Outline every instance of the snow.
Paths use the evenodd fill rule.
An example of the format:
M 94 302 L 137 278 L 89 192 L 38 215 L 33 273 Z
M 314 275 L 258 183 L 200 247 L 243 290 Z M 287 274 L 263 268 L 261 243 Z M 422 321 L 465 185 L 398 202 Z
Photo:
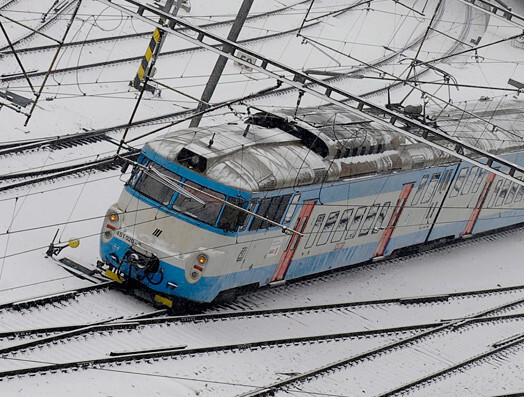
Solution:
M 58 229 L 57 243 L 64 244 L 71 238 L 81 238 L 79 249 L 65 248 L 63 254 L 79 262 L 94 264 L 98 258 L 98 236 L 106 209 L 117 200 L 126 177 L 118 171 L 93 173 L 0 193 L 0 304 L 89 285 L 43 256 Z M 339 273 L 321 282 L 289 285 L 286 293 L 273 294 L 269 289 L 241 299 L 238 304 L 256 299 L 266 307 L 285 307 L 303 302 L 306 297 L 311 304 L 329 303 L 446 293 L 524 284 L 522 265 L 523 234 L 521 229 L 493 237 L 470 241 L 408 259 L 388 261 Z M 138 363 L 125 366 L 125 372 L 116 367 L 0 381 L 2 395 L 167 395 L 233 395 L 276 381 L 279 372 L 305 371 L 322 364 L 316 360 L 320 356 L 325 364 L 344 356 L 345 346 L 340 343 L 327 350 L 319 344 L 300 349 L 285 348 L 277 355 L 261 351 L 242 353 L 242 359 L 225 361 L 216 357 L 191 360 L 187 366 L 183 360 L 169 359 L 158 364 Z M 294 35 L 246 45 L 251 49 L 300 70 L 315 68 L 342 71 L 358 67 L 400 49 L 424 33 L 436 2 L 429 2 L 425 18 L 409 13 L 400 3 L 383 1 L 371 3 L 370 11 L 352 10 L 304 30 L 303 35 L 312 39 L 307 43 Z M 138 95 L 127 85 L 136 73 L 138 61 L 132 62 L 52 76 L 27 127 L 24 126 L 25 116 L 5 107 L 0 108 L 0 128 L 3 142 L 78 133 L 86 130 L 127 124 Z M 514 40 L 478 51 L 478 64 L 469 55 L 438 65 L 462 83 L 507 87 L 508 78 L 523 82 L 524 46 Z M 497 367 L 485 363 L 432 385 L 419 394 L 448 395 L 461 390 L 470 395 L 522 391 L 522 352 L 521 348 L 508 356 L 508 364 Z M 200 50 L 159 58 L 156 78 L 198 98 L 217 56 Z M 70 37 L 74 41 L 153 30 L 141 22 L 120 19 L 120 14 L 93 0 L 84 0 Z M 0 162 L 0 174 L 59 165 L 114 153 L 115 145 L 103 144 L 57 151 L 39 151 L 31 154 L 3 156 Z M 149 38 L 145 37 L 113 44 L 86 45 L 64 50 L 56 66 L 60 68 L 95 62 L 143 55 Z M 274 82 L 255 74 L 241 73 L 239 68 L 229 63 L 213 101 L 231 99 L 272 86 Z M 276 17 L 256 19 L 247 23 L 241 38 L 257 37 L 298 27 L 309 5 L 305 3 Z M 238 10 L 242 0 L 215 1 L 191 0 L 192 12 L 180 14 L 194 24 L 230 19 Z M 142 119 L 194 107 L 195 102 L 164 88 L 160 97 L 146 94 L 135 119 Z M 522 31 L 497 19 L 492 19 L 486 32 L 482 14 L 475 12 L 471 20 L 472 24 L 465 41 L 482 36 L 481 44 L 503 39 Z M 39 24 L 41 14 L 51 7 L 53 0 L 21 0 L 1 13 L 35 27 Z M 448 0 L 437 29 L 453 36 L 460 35 L 465 19 L 465 6 L 461 1 Z M 483 96 L 502 102 L 514 95 L 501 91 L 460 88 L 451 92 L 454 105 L 463 107 Z M 343 79 L 334 84 L 357 95 L 386 86 L 388 82 L 364 79 Z M 445 53 L 455 44 L 450 38 L 435 35 L 423 45 L 420 57 L 425 60 Z M 37 52 L 20 56 L 28 70 L 47 71 L 52 55 Z M 293 108 L 298 100 L 295 91 L 283 95 L 259 100 L 258 105 Z M 317 0 L 312 17 L 348 5 L 346 0 Z M 254 1 L 253 14 L 297 3 L 290 0 Z M 0 87 L 28 97 L 32 95 L 25 80 L 20 79 Z M 203 119 L 206 125 L 237 120 L 226 109 Z M 69 16 L 65 15 L 44 31 L 48 36 L 61 37 Z M 12 56 L 0 58 L 1 74 L 18 73 L 20 69 Z M 381 67 L 389 74 L 405 73 L 408 61 L 397 61 Z M 27 30 L 2 20 L 13 40 L 24 36 Z M 35 37 L 21 44 L 20 48 L 52 44 L 47 38 Z M 335 46 L 339 53 L 328 57 L 312 40 Z M 168 38 L 165 50 L 188 48 L 187 44 L 178 39 Z M 524 6 L 520 0 L 507 1 L 517 13 L 524 14 Z M 137 136 L 157 126 L 132 128 L 130 136 Z M 391 90 L 395 100 L 403 97 L 410 87 Z M 304 96 L 302 106 L 320 105 L 318 99 Z M 354 381 L 350 379 L 337 380 L 339 393 Z M 405 58 L 414 58 L 418 46 L 402 53 Z M 248 378 L 250 387 L 239 387 L 226 384 L 243 382 Z M 227 36 L 228 27 L 221 26 L 212 31 Z M 425 1 L 404 1 L 420 9 Z M 424 75 L 423 80 L 442 79 L 437 74 Z M 385 95 L 371 97 L 374 102 L 385 103 Z M 488 389 L 486 379 L 498 380 Z M 33 83 L 38 88 L 43 78 L 36 78 Z M 121 130 L 112 136 L 119 141 Z M 7 45 L 2 36 L 0 47 Z M 447 93 L 437 92 L 447 100 Z

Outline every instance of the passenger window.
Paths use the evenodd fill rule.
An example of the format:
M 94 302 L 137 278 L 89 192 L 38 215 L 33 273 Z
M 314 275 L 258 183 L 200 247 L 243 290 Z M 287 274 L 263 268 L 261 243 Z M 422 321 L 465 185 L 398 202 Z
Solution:
M 484 179 L 485 175 L 486 175 L 486 171 L 482 169 L 479 169 L 477 172 L 477 177 L 475 181 L 472 189 L 472 193 L 476 193 L 478 191 L 481 184 Z
M 347 234 L 345 239 L 350 239 L 354 237 L 362 222 L 363 218 L 364 215 L 367 210 L 367 207 L 359 207 L 356 212 L 355 216 L 350 226 Z
M 380 204 L 374 204 L 370 209 L 367 215 L 364 220 L 362 228 L 359 234 L 359 236 L 363 236 L 368 234 L 380 208 Z
M 516 195 L 515 198 L 514 202 L 519 202 L 523 199 L 524 195 L 524 186 L 520 186 Z
M 317 218 L 310 234 L 305 246 L 305 248 L 309 248 L 313 245 L 316 238 L 317 234 L 320 229 L 325 217 L 325 214 L 320 214 Z
M 451 191 L 450 196 L 450 197 L 454 197 L 458 195 L 458 194 L 461 190 L 467 173 L 470 167 L 466 167 L 461 170 L 457 179 Z
M 291 201 L 291 202 L 284 218 L 283 223 L 287 223 L 290 222 L 293 216 L 295 210 L 299 201 L 301 196 L 300 194 L 296 194 Z
M 265 217 L 272 221 L 279 223 L 288 204 L 291 197 L 291 195 L 282 196 L 274 197 L 271 201 Z M 261 229 L 270 227 L 271 225 L 268 221 L 263 221 L 260 227 Z
M 506 180 L 495 203 L 496 208 L 497 207 L 502 205 L 505 199 L 508 192 L 509 187 L 511 183 L 509 180 Z
M 256 214 L 261 216 L 262 217 L 266 217 L 266 214 L 270 205 L 272 198 L 267 198 L 267 197 L 262 199 L 256 211 Z M 249 229 L 250 231 L 257 230 L 261 227 L 263 221 L 261 218 L 255 217 Z
M 216 221 L 219 215 L 223 205 L 220 200 L 225 200 L 225 195 L 222 194 L 190 181 L 185 181 L 184 189 L 204 202 L 203 204 L 191 198 L 179 193 L 176 198 L 173 207 L 176 210 L 199 220 L 205 223 L 213 225 Z
M 470 172 L 464 183 L 464 188 L 463 186 L 462 194 L 465 195 L 469 193 L 473 184 L 474 181 L 477 175 L 478 168 L 479 167 L 476 166 L 472 167 Z
M 246 214 L 247 215 L 242 226 L 240 230 L 242 231 L 246 230 L 247 226 L 248 226 L 250 221 L 253 217 L 252 215 Z M 258 200 L 253 198 L 249 205 L 248 210 L 248 211 L 253 212 L 258 202 Z
M 238 226 L 242 225 L 247 217 L 248 214 L 233 207 L 226 205 L 222 213 L 218 222 L 217 227 L 222 229 L 226 231 L 235 231 L 238 227 Z M 227 201 L 232 204 L 242 208 L 246 201 L 239 198 L 234 197 L 230 197 Z
M 505 202 L 505 204 L 510 204 L 513 200 L 518 189 L 519 185 L 513 183 L 508 193 L 507 198 Z
M 337 220 L 340 213 L 341 212 L 337 211 L 329 214 L 328 218 L 324 227 L 320 235 L 319 240 L 316 245 L 323 245 L 327 242 L 332 231 L 333 230 Z
M 349 222 L 351 218 L 353 213 L 353 209 L 348 209 L 343 212 L 338 225 L 333 235 L 332 242 L 337 242 L 341 240 L 343 235 L 346 230 L 348 230 Z
M 423 191 L 424 190 L 428 180 L 429 176 L 429 174 L 425 174 L 427 175 L 424 175 L 421 181 L 413 198 L 411 205 L 416 205 L 418 202 Z
M 440 180 L 441 173 L 435 173 L 432 177 L 430 182 L 428 186 L 423 195 L 422 199 L 421 204 L 424 204 L 429 202 L 433 196 L 438 184 L 439 178 Z
M 378 233 L 382 228 L 385 219 L 390 207 L 391 202 L 386 202 L 383 206 L 378 217 L 374 227 L 373 226 L 372 233 L 374 234 Z
M 280 223 L 289 203 L 291 199 L 291 194 L 283 196 L 280 202 L 277 210 L 271 219 L 276 222 Z
M 444 176 L 441 181 L 438 191 L 441 192 L 446 190 L 449 184 L 452 172 L 452 170 L 447 170 L 444 175 Z
M 496 185 L 490 200 L 488 206 L 489 207 L 493 207 L 495 203 L 495 201 L 498 196 L 502 183 L 502 182 L 503 181 L 499 180 Z

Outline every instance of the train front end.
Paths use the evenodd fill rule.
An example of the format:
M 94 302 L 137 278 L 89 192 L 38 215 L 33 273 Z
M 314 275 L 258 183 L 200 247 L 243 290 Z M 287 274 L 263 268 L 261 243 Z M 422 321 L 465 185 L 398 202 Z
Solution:
M 235 230 L 246 216 L 237 207 L 246 207 L 249 199 L 247 194 L 209 179 L 198 170 L 200 158 L 192 152 L 191 158 L 184 154 L 186 162 L 164 155 L 146 145 L 118 201 L 108 209 L 103 224 L 100 239 L 100 252 L 102 261 L 108 268 L 107 274 L 118 281 L 125 281 L 146 287 L 157 301 L 170 306 L 176 297 L 198 302 L 211 302 L 222 290 L 236 287 L 228 276 L 227 263 L 231 262 L 232 257 L 239 254 L 235 249 Z

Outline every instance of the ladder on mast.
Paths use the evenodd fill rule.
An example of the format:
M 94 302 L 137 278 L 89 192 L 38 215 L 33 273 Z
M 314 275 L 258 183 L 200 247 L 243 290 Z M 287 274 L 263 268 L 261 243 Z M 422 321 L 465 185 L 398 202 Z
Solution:
M 513 163 L 458 139 L 409 117 L 386 108 L 331 85 L 257 53 L 234 42 L 228 40 L 191 24 L 181 19 L 135 0 L 123 0 L 137 8 L 140 12 L 133 11 L 109 0 L 96 0 L 126 14 L 136 18 L 196 45 L 241 64 L 245 65 L 269 77 L 293 87 L 301 92 L 310 94 L 354 114 L 388 128 L 392 128 L 399 133 L 413 140 L 427 145 L 500 176 L 524 187 L 524 181 L 515 177 L 516 171 L 524 175 L 524 167 Z M 160 17 L 169 22 L 163 25 L 143 15 L 145 10 Z M 238 56 L 237 52 L 249 55 L 257 63 L 251 63 Z M 435 139 L 442 139 L 446 144 L 437 143 Z M 177 25 L 183 27 L 184 31 L 174 29 Z M 479 157 L 486 158 L 484 162 L 473 157 Z M 472 155 L 464 154 L 467 149 Z M 197 34 L 195 38 L 191 33 Z

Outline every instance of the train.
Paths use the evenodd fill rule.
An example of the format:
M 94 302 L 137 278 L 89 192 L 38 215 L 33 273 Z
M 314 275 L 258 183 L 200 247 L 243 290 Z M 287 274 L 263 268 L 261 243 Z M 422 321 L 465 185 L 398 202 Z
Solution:
M 100 254 L 108 275 L 116 280 L 137 283 L 160 303 L 171 306 L 178 301 L 208 303 L 248 290 L 282 283 L 335 269 L 384 259 L 410 247 L 462 238 L 524 222 L 524 187 L 492 172 L 415 141 L 395 129 L 378 125 L 354 113 L 332 107 L 288 109 L 252 109 L 248 118 L 241 122 L 171 131 L 145 144 L 117 202 L 107 210 L 100 236 Z M 495 113 L 488 103 L 479 102 L 475 113 L 448 112 L 435 118 L 405 107 L 402 111 L 462 140 L 519 165 L 524 165 L 522 99 L 507 100 Z

